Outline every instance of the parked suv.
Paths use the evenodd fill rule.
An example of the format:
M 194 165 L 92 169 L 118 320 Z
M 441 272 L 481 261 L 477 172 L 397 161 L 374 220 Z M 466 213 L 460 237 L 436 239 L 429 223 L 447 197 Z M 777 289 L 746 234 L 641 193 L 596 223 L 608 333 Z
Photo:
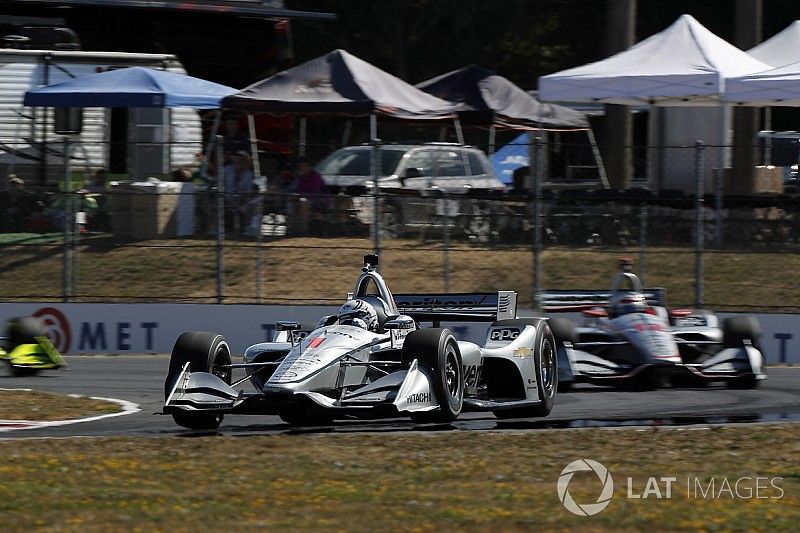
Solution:
M 382 234 L 393 237 L 411 230 L 443 225 L 445 220 L 450 220 L 450 225 L 465 232 L 469 237 L 487 241 L 491 230 L 487 203 L 475 198 L 493 192 L 501 192 L 506 189 L 493 173 L 489 160 L 482 151 L 474 147 L 445 143 L 430 143 L 421 145 L 383 145 L 380 149 L 380 173 L 378 184 L 382 192 L 387 194 L 382 201 Z M 371 187 L 371 146 L 352 146 L 337 150 L 316 165 L 316 169 L 324 178 L 328 186 L 341 191 L 370 192 L 365 187 Z M 365 198 L 354 198 L 354 204 L 363 223 L 370 224 L 372 220 L 372 203 Z

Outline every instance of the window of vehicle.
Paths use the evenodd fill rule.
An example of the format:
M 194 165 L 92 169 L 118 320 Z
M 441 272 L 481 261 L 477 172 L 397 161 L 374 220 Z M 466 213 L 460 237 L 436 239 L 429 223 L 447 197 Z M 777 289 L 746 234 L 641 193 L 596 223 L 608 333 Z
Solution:
M 362 176 L 366 178 L 371 176 L 371 149 L 367 147 L 347 148 L 335 151 L 316 165 L 316 170 L 324 176 Z M 391 175 L 395 170 L 401 158 L 405 152 L 405 149 L 383 148 L 381 152 L 381 176 Z
M 478 153 L 471 151 L 466 152 L 468 156 L 469 170 L 471 175 L 480 175 L 487 174 L 487 170 L 484 164 L 484 159 Z
M 404 164 L 402 172 L 407 174 L 409 169 L 418 169 L 418 176 L 433 176 L 432 167 L 431 150 L 417 150 L 407 155 L 405 158 Z
M 434 168 L 437 176 L 444 177 L 454 177 L 467 175 L 464 163 L 463 153 L 459 150 L 449 150 L 445 149 L 436 151 L 436 160 L 434 164 Z

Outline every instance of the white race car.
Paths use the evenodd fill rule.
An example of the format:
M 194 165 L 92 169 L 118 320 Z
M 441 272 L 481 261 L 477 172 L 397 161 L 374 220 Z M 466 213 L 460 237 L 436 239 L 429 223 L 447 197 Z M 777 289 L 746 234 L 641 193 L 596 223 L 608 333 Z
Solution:
M 178 425 L 196 430 L 219 427 L 224 414 L 277 414 L 290 425 L 316 425 L 347 417 L 372 418 L 407 415 L 417 423 L 454 421 L 462 411 L 493 411 L 497 417 L 547 417 L 554 404 L 558 382 L 555 341 L 546 318 L 516 318 L 516 293 L 509 291 L 482 294 L 392 295 L 377 269 L 377 256 L 368 255 L 354 288 L 338 314 L 323 317 L 315 328 L 302 328 L 298 322 L 278 322 L 275 341 L 256 344 L 245 350 L 243 364 L 232 364 L 230 349 L 222 334 L 195 332 L 181 334 L 174 347 L 165 384 L 164 413 L 171 414 Z M 441 322 L 469 322 L 492 321 L 484 346 L 457 340 L 449 329 L 439 327 Z M 243 367 L 247 376 L 232 383 L 232 370 Z M 255 389 L 250 393 L 237 388 L 247 380 Z M 420 328 L 420 322 L 432 322 L 433 328 Z
M 622 260 L 622 271 L 615 277 L 610 291 L 552 291 L 544 293 L 542 301 L 543 309 L 549 312 L 583 312 L 585 322 L 579 327 L 575 322 L 561 318 L 551 318 L 550 323 L 559 346 L 558 359 L 559 381 L 562 391 L 578 381 L 626 388 L 649 389 L 670 383 L 674 386 L 692 386 L 721 380 L 736 388 L 754 388 L 765 378 L 764 359 L 760 347 L 760 325 L 754 317 L 746 316 L 727 318 L 720 328 L 717 316 L 704 310 L 670 309 L 664 307 L 664 289 L 643 289 L 638 277 L 632 273 L 630 260 Z

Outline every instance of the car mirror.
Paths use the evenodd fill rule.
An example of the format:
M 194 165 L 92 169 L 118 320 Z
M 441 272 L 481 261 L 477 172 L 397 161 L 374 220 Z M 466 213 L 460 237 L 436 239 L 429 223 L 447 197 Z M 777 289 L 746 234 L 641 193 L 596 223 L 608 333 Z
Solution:
M 278 321 L 276 324 L 276 331 L 300 331 L 301 327 L 300 323 L 295 321 Z
M 389 331 L 394 330 L 401 330 L 414 329 L 415 325 L 414 320 L 410 317 L 401 315 L 386 321 L 384 325 L 384 328 Z

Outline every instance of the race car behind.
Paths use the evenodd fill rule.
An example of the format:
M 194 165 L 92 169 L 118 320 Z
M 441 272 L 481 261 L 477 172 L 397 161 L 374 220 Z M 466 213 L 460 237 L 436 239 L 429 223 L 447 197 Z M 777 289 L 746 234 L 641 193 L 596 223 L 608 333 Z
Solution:
M 44 370 L 62 369 L 67 367 L 66 363 L 47 335 L 44 327 L 40 320 L 34 317 L 18 317 L 10 320 L 7 325 L 5 337 L 0 337 L 0 360 L 7 364 L 12 374 L 16 376 L 32 375 Z
M 760 343 L 761 331 L 757 320 L 749 315 L 726 318 L 720 326 L 718 317 L 706 310 L 668 309 L 664 306 L 665 293 L 664 289 L 643 289 L 640 280 L 632 271 L 630 260 L 624 258 L 621 262 L 622 271 L 615 276 L 610 291 L 548 291 L 541 295 L 542 309 L 549 313 L 583 312 L 583 323 L 579 326 L 572 320 L 550 317 L 550 324 L 559 343 L 558 361 L 560 386 L 563 391 L 574 383 L 582 382 L 626 388 L 647 389 L 669 384 L 676 386 L 701 386 L 714 381 L 726 382 L 731 388 L 755 388 L 766 377 Z

